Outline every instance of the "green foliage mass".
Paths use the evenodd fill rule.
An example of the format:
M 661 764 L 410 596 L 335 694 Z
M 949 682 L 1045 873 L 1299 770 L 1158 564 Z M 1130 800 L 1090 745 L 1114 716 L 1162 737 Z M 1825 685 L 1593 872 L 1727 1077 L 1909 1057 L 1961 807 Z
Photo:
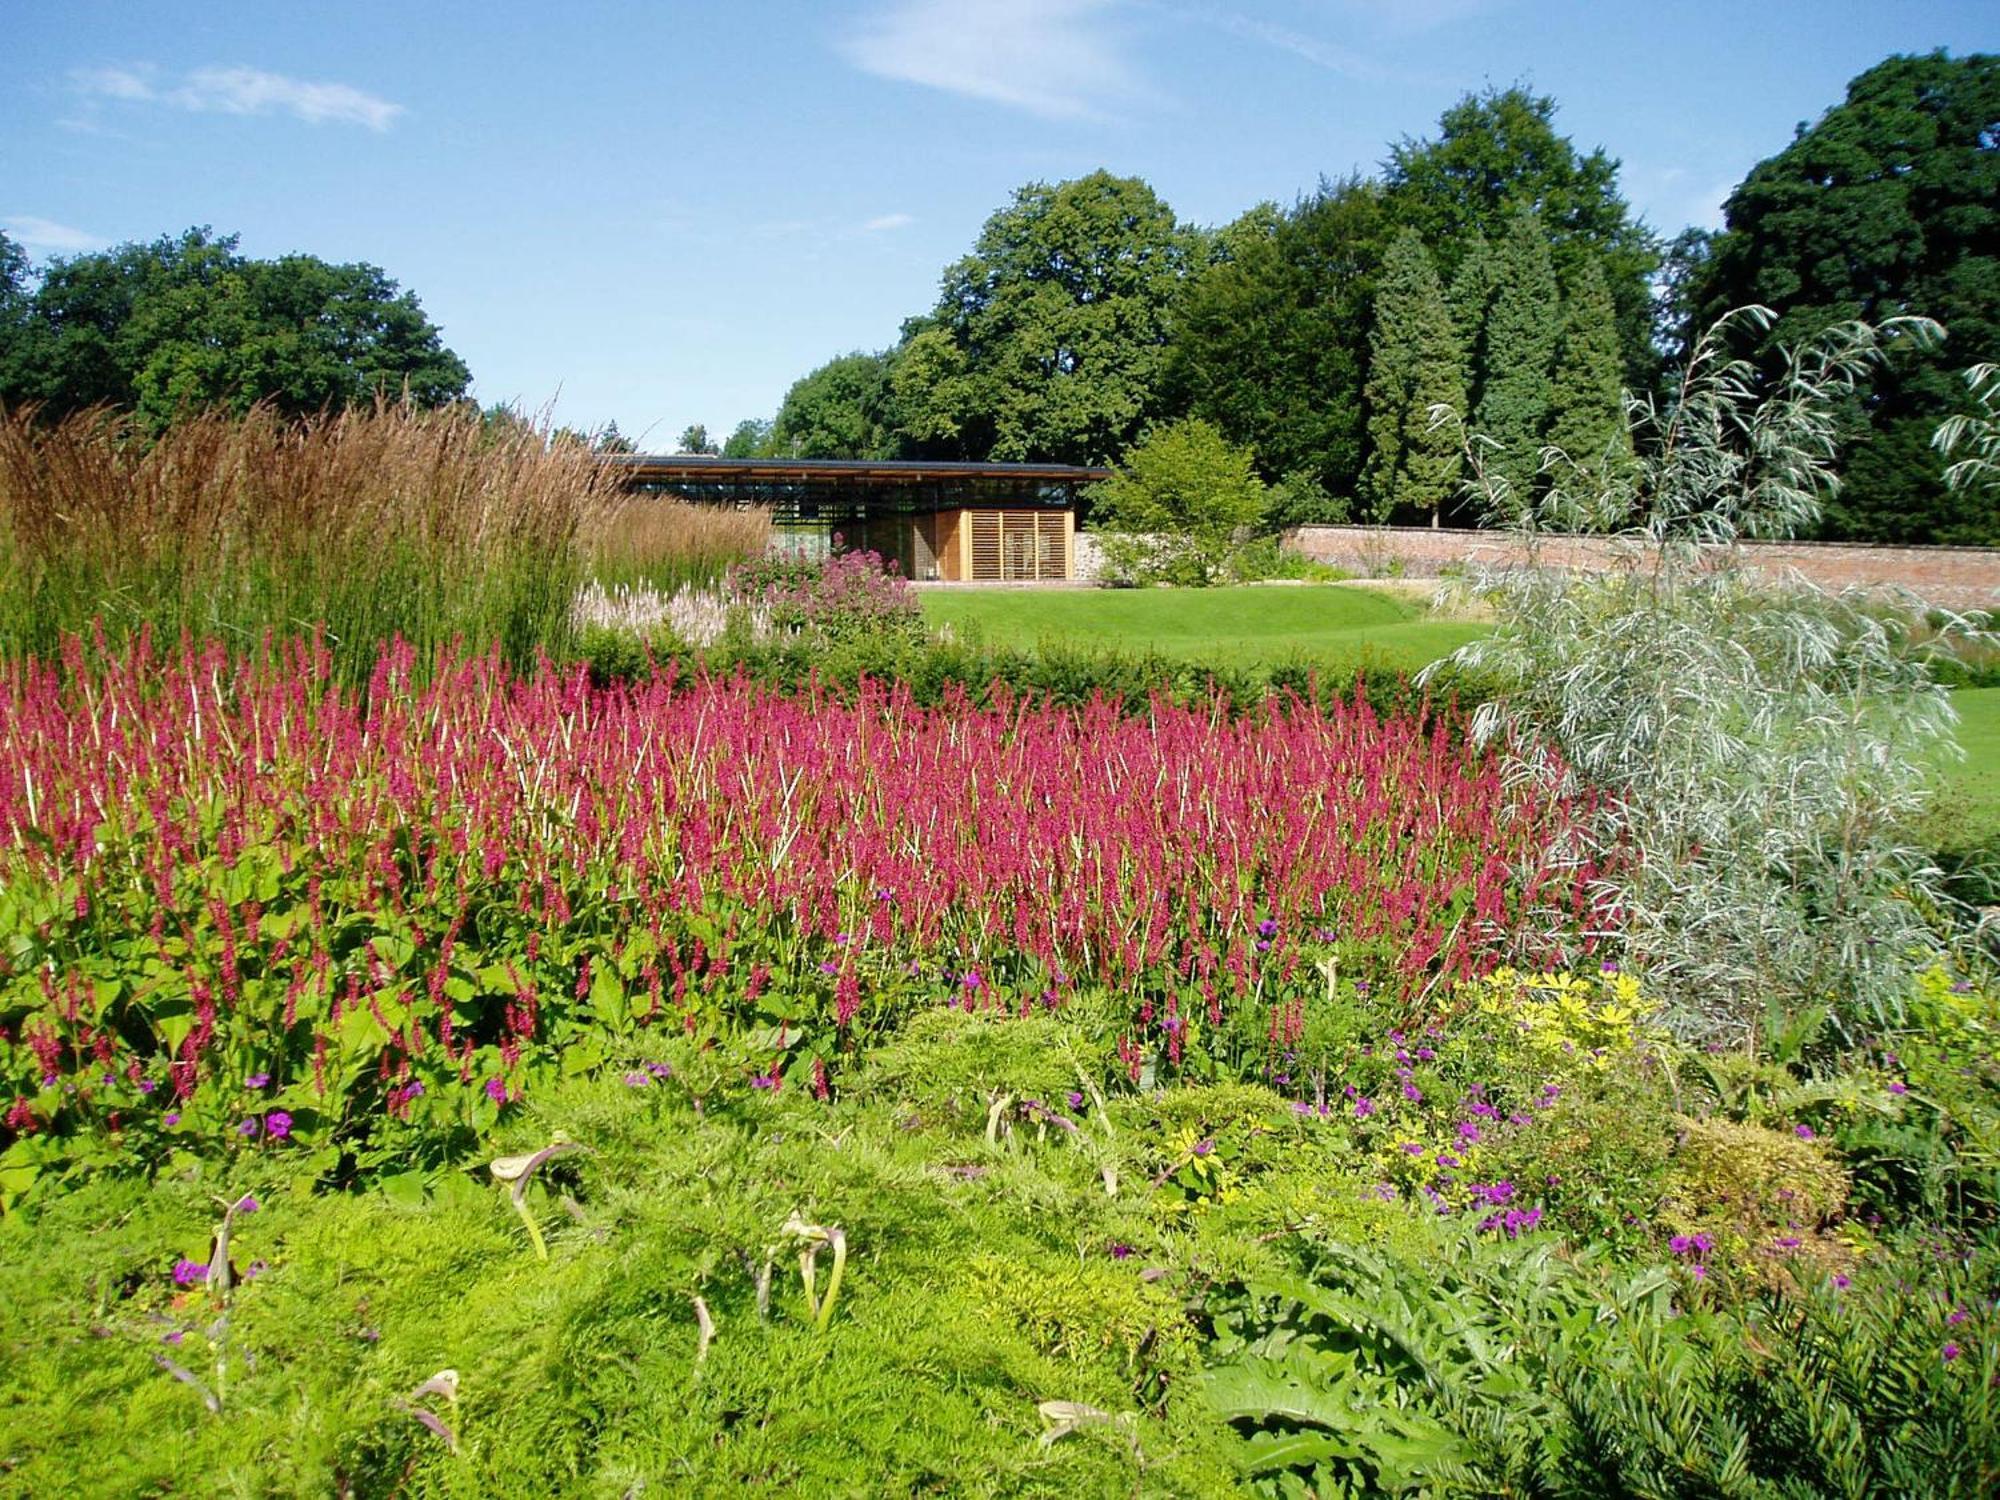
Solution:
M 1443 292 L 1426 248 L 1413 230 L 1405 229 L 1391 246 L 1377 291 L 1368 383 L 1370 458 L 1365 480 L 1377 517 L 1386 519 L 1399 511 L 1429 512 L 1434 524 L 1459 486 L 1460 450 L 1452 424 L 1433 420 L 1433 409 L 1441 406 L 1462 414 L 1465 402 L 1458 341 Z
M 1533 491 L 1540 466 L 1540 446 L 1546 437 L 1553 391 L 1553 366 L 1563 327 L 1563 314 L 1554 265 L 1539 217 L 1524 207 L 1513 214 L 1495 256 L 1494 277 L 1496 288 L 1481 345 L 1483 371 L 1480 399 L 1473 418 L 1479 434 L 1496 446 L 1486 460 L 1487 470 L 1512 493 L 1525 498 Z
M 302 254 L 262 262 L 238 254 L 236 238 L 194 228 L 180 236 L 58 259 L 44 268 L 32 293 L 22 292 L 17 258 L 8 256 L 9 292 L 0 303 L 13 309 L 0 324 L 0 402 L 41 404 L 57 414 L 103 403 L 137 411 L 156 429 L 185 409 L 219 405 L 238 413 L 261 401 L 296 415 L 388 396 L 431 407 L 460 399 L 471 377 L 464 363 L 448 349 L 416 299 L 377 268 L 363 263 L 336 265 Z
M 883 458 L 893 456 L 896 444 L 890 428 L 889 355 L 856 352 L 836 358 L 797 380 L 788 391 L 760 451 L 774 456 L 822 459 Z
M 1564 302 L 1564 323 L 1551 382 L 1548 444 L 1562 450 L 1573 463 L 1616 474 L 1631 463 L 1632 451 L 1611 300 L 1602 272 L 1595 264 L 1587 264 Z
M 1213 424 L 1191 417 L 1152 431 L 1129 452 L 1121 469 L 1095 491 L 1096 514 L 1103 525 L 1140 549 L 1131 559 L 1135 577 L 1201 583 L 1213 582 L 1233 544 L 1262 520 L 1268 504 L 1268 489 L 1255 473 L 1249 449 L 1231 446 Z
M 1231 441 L 1250 444 L 1266 479 L 1308 474 L 1334 497 L 1358 494 L 1367 453 L 1363 394 L 1368 354 L 1367 341 L 1374 282 L 1394 228 L 1376 183 L 1350 179 L 1326 185 L 1288 211 L 1255 210 L 1221 233 L 1228 252 L 1199 273 L 1182 310 L 1166 377 L 1170 405 L 1216 423 Z
M 1957 371 L 2000 356 L 2000 154 L 1994 147 L 1994 122 L 2000 119 L 2000 56 L 1980 54 L 1957 58 L 1940 53 L 1890 58 L 1851 81 L 1845 97 L 1778 154 L 1758 164 L 1725 203 L 1726 228 L 1699 278 L 1707 318 L 1748 303 L 1771 306 L 1781 317 L 1755 344 L 1765 373 L 1779 369 L 1781 348 L 1799 345 L 1838 321 L 1919 314 L 1944 324 L 1949 338 L 1940 349 L 1907 348 L 1874 372 L 1848 406 L 1846 484 L 1825 510 L 1823 534 L 1836 537 L 1989 545 L 2000 543 L 2000 509 L 1976 491 L 1950 491 L 1941 481 L 1942 459 L 1928 448 L 1932 428 L 1968 402 Z
M 920 442 L 956 453 L 1008 461 L 1033 460 L 1102 463 L 1115 458 L 1140 435 L 1157 410 L 1156 397 L 1184 282 L 1199 250 L 1199 239 L 1143 181 L 1096 172 L 1058 184 L 1029 183 L 986 222 L 971 253 L 946 270 L 935 311 L 905 328 L 911 346 L 930 331 L 921 353 L 939 377 L 897 385 L 902 424 Z
M 1585 154 L 1555 128 L 1556 100 L 1516 87 L 1466 95 L 1443 112 L 1435 139 L 1405 139 L 1392 148 L 1386 174 L 1389 210 L 1396 223 L 1414 227 L 1441 256 L 1447 276 L 1457 275 L 1460 251 L 1469 258 L 1482 235 L 1490 243 L 1502 242 L 1517 211 L 1531 207 L 1540 215 L 1559 280 L 1570 284 L 1593 260 L 1603 267 L 1616 311 L 1623 380 L 1634 387 L 1647 384 L 1657 361 L 1649 340 L 1651 307 L 1648 279 L 1660 262 L 1653 232 L 1633 216 L 1617 185 L 1618 162 L 1599 147 Z
M 1865 1091 L 1873 1117 L 1941 1141 L 1938 1104 L 1886 1092 L 1865 1058 L 1755 1063 L 1782 1128 L 1731 1123 L 1743 1099 L 1690 1086 L 1702 1060 L 1637 1026 L 1627 979 L 1496 976 L 1446 1007 L 1459 1017 L 1411 1032 L 1351 983 L 1332 985 L 1285 1049 L 1260 1031 L 1196 1037 L 1214 1081 L 1135 1085 L 1116 1049 L 1123 1007 L 1080 1004 L 1022 1018 L 930 1008 L 875 1045 L 834 1099 L 752 1086 L 752 1055 L 733 1042 L 667 1036 L 536 1094 L 454 1159 L 361 1193 L 292 1192 L 257 1156 L 199 1157 L 153 1180 L 105 1179 L 0 1217 L 0 1291 L 13 1311 L 0 1351 L 0 1454 L 24 1494 L 210 1492 L 486 1495 L 737 1492 L 1031 1496 L 1414 1494 L 1986 1495 L 2000 1472 L 2000 1344 L 1990 1198 L 1909 1233 L 1911 1202 L 1873 1197 L 1881 1229 L 1845 1226 L 1838 1260 L 1747 1245 L 1667 1243 L 1658 1205 L 1711 1224 L 1750 1197 L 1793 1217 L 1840 1215 L 1843 1180 L 1827 1146 L 1790 1127 L 1802 1114 L 1867 1161 L 1836 1084 Z M 1905 1033 L 1881 1039 L 1908 1056 L 1910 1096 L 1936 1088 L 1993 1036 L 1996 995 L 1939 970 Z M 838 1300 L 815 1320 L 788 1221 L 839 1228 L 846 1250 Z M 528 1180 L 522 1205 L 548 1249 L 542 1260 L 487 1161 L 573 1143 Z M 1948 1095 L 1952 1115 L 1990 1132 L 2000 1093 L 1990 1065 Z M 1540 1210 L 1515 1232 L 1491 1223 L 1472 1185 L 1507 1208 Z

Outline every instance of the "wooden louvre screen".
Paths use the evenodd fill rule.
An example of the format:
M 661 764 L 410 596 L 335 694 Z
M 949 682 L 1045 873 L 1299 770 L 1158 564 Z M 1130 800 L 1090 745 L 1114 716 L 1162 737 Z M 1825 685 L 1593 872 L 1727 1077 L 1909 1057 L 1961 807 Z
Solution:
M 965 518 L 970 527 L 969 578 L 978 581 L 1022 581 L 1059 580 L 1066 577 L 1066 516 L 1061 511 L 967 511 Z
M 971 513 L 971 575 L 974 580 L 996 580 L 1002 577 L 1003 527 L 1001 513 L 982 511 Z

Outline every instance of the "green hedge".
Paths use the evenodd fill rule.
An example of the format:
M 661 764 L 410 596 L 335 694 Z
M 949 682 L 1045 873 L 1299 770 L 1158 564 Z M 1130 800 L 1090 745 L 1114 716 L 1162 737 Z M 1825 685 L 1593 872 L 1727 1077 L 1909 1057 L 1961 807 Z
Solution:
M 1100 696 L 1137 710 L 1159 692 L 1178 703 L 1222 701 L 1236 712 L 1257 712 L 1273 700 L 1296 696 L 1326 707 L 1361 690 L 1378 711 L 1431 710 L 1451 702 L 1464 712 L 1495 695 L 1495 685 L 1485 678 L 1448 666 L 1428 688 L 1415 685 L 1408 673 L 1379 666 L 1299 660 L 1268 667 L 1206 662 L 1153 653 L 1129 654 L 1050 648 L 1034 651 L 970 644 L 882 640 L 831 644 L 726 642 L 702 652 L 669 643 L 657 647 L 629 633 L 586 631 L 577 651 L 597 685 L 647 679 L 655 671 L 739 673 L 785 692 L 813 685 L 839 693 L 851 692 L 862 680 L 901 682 L 918 705 L 933 705 L 959 695 L 976 704 L 989 704 L 1002 694 L 1079 707 Z

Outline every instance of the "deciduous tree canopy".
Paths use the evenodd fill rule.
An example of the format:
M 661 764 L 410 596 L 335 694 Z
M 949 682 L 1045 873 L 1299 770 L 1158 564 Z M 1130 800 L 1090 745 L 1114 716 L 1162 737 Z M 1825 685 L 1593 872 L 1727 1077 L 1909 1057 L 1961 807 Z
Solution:
M 1105 463 L 1124 451 L 1154 413 L 1177 306 L 1201 241 L 1144 182 L 1100 171 L 1056 185 L 1030 183 L 987 221 L 972 252 L 947 270 L 935 310 L 905 329 L 906 348 L 936 373 L 931 379 L 899 382 L 900 421 L 915 443 L 972 457 Z
M 1801 132 L 1789 147 L 1754 168 L 1725 204 L 1726 228 L 1701 279 L 1710 312 L 1748 303 L 1767 304 L 1781 315 L 1761 347 L 1775 372 L 1779 347 L 1796 346 L 1837 321 L 1921 314 L 1945 324 L 1949 339 L 1935 352 L 1906 348 L 1874 375 L 1850 407 L 1847 483 L 1827 508 L 1827 534 L 1891 540 L 2000 544 L 2000 519 L 1989 498 L 1948 491 L 1929 438 L 1937 424 L 1968 401 L 1959 371 L 2000 357 L 2000 56 L 1950 57 L 1942 53 L 1889 59 L 1852 81 L 1843 101 Z
M 43 270 L 38 285 L 7 294 L 17 312 L 0 323 L 0 399 L 41 403 L 58 412 L 104 403 L 135 409 L 157 426 L 184 409 L 218 405 L 239 411 L 261 401 L 298 413 L 404 393 L 419 405 L 439 405 L 462 397 L 471 376 L 464 363 L 446 346 L 414 296 L 373 265 L 333 264 L 302 254 L 262 262 L 239 255 L 236 238 L 193 228 L 183 235 L 55 260 Z M 6 274 L 20 288 L 18 262 Z

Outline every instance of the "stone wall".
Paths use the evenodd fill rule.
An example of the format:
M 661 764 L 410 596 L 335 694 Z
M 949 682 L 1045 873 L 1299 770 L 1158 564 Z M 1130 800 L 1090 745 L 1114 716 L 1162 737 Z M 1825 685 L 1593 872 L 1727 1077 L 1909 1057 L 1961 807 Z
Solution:
M 1897 547 L 1832 543 L 1744 543 L 1743 550 L 1758 570 L 1777 573 L 1793 571 L 1825 589 L 1901 587 L 1935 604 L 1954 609 L 2000 609 L 2000 549 L 1961 547 Z M 1502 533 L 1472 530 L 1314 526 L 1294 529 L 1285 536 L 1288 549 L 1363 576 L 1435 577 L 1449 567 L 1475 562 L 1496 566 L 1518 558 L 1521 549 Z M 1544 561 L 1572 569 L 1603 570 L 1611 565 L 1618 545 L 1604 537 L 1570 536 L 1544 539 Z

